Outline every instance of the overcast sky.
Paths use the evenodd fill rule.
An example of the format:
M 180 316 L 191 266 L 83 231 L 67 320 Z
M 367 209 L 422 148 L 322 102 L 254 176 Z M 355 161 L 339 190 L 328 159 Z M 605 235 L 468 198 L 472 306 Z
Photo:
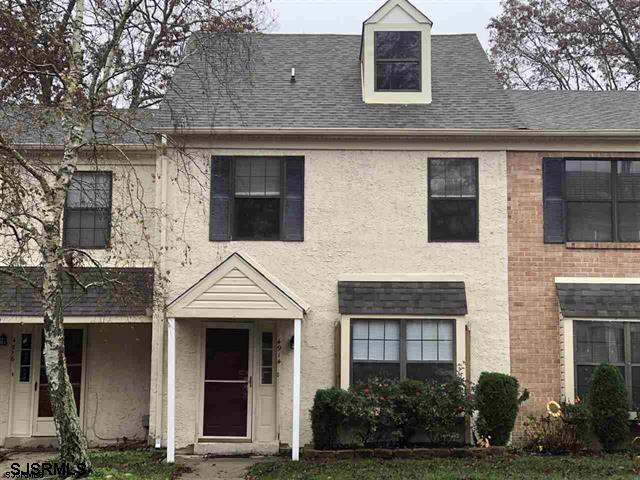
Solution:
M 288 33 L 361 33 L 361 23 L 385 2 L 383 0 L 272 0 L 272 8 L 277 17 L 273 32 Z M 411 2 L 434 22 L 433 32 L 438 34 L 445 33 L 476 33 L 486 48 L 488 38 L 486 27 L 491 17 L 499 13 L 499 0 L 415 0 Z

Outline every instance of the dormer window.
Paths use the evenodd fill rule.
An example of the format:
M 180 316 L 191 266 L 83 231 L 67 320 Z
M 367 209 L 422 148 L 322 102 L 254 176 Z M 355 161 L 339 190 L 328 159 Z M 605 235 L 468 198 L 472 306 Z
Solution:
M 364 22 L 360 56 L 363 102 L 370 104 L 431 104 L 431 32 L 432 22 L 407 0 L 387 0 L 375 13 Z
M 415 31 L 376 31 L 375 36 L 375 81 L 376 91 L 421 91 L 421 32 Z

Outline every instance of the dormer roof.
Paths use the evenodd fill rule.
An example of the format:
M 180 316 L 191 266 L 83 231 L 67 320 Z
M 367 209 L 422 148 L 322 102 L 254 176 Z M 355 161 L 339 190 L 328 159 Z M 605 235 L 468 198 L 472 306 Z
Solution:
M 422 12 L 418 9 L 410 2 L 406 0 L 388 0 L 367 19 L 362 24 L 373 23 L 377 23 L 385 19 L 391 22 L 403 23 L 408 20 L 412 20 L 417 23 L 425 23 L 433 26 L 433 22 Z

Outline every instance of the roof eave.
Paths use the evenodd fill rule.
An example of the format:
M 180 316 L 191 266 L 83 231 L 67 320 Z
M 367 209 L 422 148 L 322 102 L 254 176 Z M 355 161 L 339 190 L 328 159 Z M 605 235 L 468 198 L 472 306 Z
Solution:
M 436 129 L 402 128 L 249 128 L 227 127 L 178 129 L 170 127 L 156 128 L 156 133 L 165 134 L 192 135 L 244 135 L 319 136 L 352 137 L 368 137 L 381 135 L 395 137 L 519 137 L 526 138 L 557 137 L 571 137 L 578 138 L 582 137 L 615 138 L 640 138 L 640 129 L 567 130 L 521 129 Z
M 122 151 L 122 150 L 133 151 L 153 151 L 157 146 L 151 142 L 147 144 L 122 144 L 100 145 L 95 146 L 100 149 Z M 17 142 L 13 145 L 20 149 L 27 150 L 64 150 L 66 146 L 60 143 L 23 143 Z

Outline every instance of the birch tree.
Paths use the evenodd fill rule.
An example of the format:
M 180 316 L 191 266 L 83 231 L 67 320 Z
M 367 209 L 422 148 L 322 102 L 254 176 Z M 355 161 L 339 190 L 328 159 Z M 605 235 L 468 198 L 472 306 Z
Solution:
M 44 358 L 55 425 L 60 447 L 60 461 L 72 467 L 77 477 L 91 470 L 86 439 L 80 425 L 64 356 L 64 313 L 63 282 L 70 276 L 84 291 L 101 282 L 87 283 L 73 274 L 73 265 L 103 266 L 86 250 L 64 247 L 61 229 L 66 198 L 78 166 L 85 161 L 99 163 L 100 153 L 108 150 L 121 156 L 124 169 L 130 163 L 127 154 L 118 147 L 122 134 L 137 134 L 148 143 L 149 137 L 137 109 L 157 105 L 182 54 L 182 46 L 195 31 L 233 32 L 257 30 L 268 12 L 263 0 L 0 0 L 0 103 L 4 112 L 4 121 L 0 123 L 0 217 L 1 263 L 5 266 L 39 265 L 43 273 L 42 282 L 32 284 L 40 289 L 44 316 Z M 50 141 L 60 144 L 61 153 L 48 151 L 46 144 L 35 150 L 25 148 L 19 139 L 25 127 L 32 136 L 36 130 L 50 131 L 53 124 L 60 137 Z M 135 196 L 135 170 L 130 166 L 131 179 L 129 208 L 122 209 L 120 215 L 135 216 L 152 209 Z M 141 230 L 137 243 L 152 246 L 147 224 L 139 218 Z M 4 273 L 22 276 L 19 271 L 6 269 Z M 34 282 L 25 274 L 21 280 Z

